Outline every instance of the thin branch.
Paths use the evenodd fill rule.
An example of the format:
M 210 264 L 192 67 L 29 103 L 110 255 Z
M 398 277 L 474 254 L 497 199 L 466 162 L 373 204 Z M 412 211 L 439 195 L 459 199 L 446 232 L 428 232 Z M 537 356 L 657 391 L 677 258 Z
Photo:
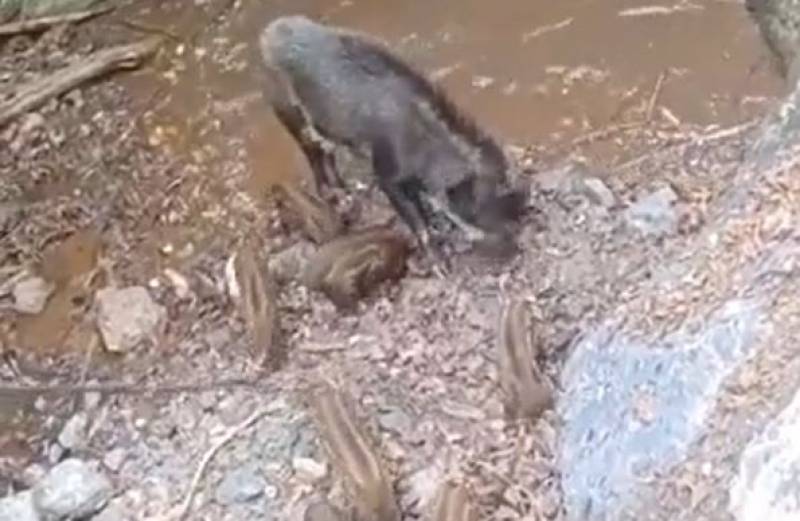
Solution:
M 213 459 L 218 451 L 232 440 L 238 435 L 268 413 L 270 408 L 263 408 L 256 411 L 242 422 L 228 431 L 219 441 L 210 448 L 203 458 L 194 475 L 189 489 L 176 516 L 180 520 L 185 519 L 189 512 L 196 492 L 205 470 Z
M 34 19 L 29 19 L 12 22 L 0 25 L 0 36 L 11 36 L 24 33 L 37 32 L 46 30 L 53 26 L 65 23 L 73 23 L 82 22 L 108 12 L 114 9 L 114 5 L 107 5 L 102 7 L 90 10 L 43 17 Z
M 662 90 L 664 81 L 666 76 L 666 72 L 661 72 L 657 79 L 655 86 L 647 107 L 645 119 L 648 122 L 652 120 L 653 113 L 659 97 Z
M 53 97 L 59 96 L 84 82 L 107 73 L 120 69 L 128 69 L 137 67 L 143 59 L 154 53 L 162 40 L 155 37 L 132 44 L 119 46 L 99 51 L 44 78 L 39 79 L 21 87 L 17 95 L 5 102 L 0 104 L 0 128 L 14 118 L 30 110 L 37 108 Z

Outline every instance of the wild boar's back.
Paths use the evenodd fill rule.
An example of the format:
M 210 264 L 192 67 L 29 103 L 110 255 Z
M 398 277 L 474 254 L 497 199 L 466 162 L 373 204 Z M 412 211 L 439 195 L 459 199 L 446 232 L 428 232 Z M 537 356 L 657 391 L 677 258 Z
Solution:
M 301 16 L 290 16 L 276 19 L 267 26 L 260 38 L 261 51 L 268 66 L 286 73 L 284 81 L 288 81 L 317 126 L 329 137 L 339 141 L 350 143 L 367 141 L 371 136 L 371 130 L 392 122 L 396 125 L 402 113 L 401 107 L 409 104 L 408 93 L 403 84 L 380 63 L 364 52 L 357 56 L 347 47 L 354 37 Z
M 366 35 L 317 23 L 303 16 L 286 16 L 273 21 L 262 31 L 260 47 L 266 65 L 279 80 L 287 83 L 317 127 L 329 138 L 352 146 L 371 142 L 379 134 L 389 134 L 399 145 L 408 170 L 422 175 L 429 191 L 436 192 L 458 183 L 468 174 L 491 178 L 503 185 L 508 165 L 502 149 L 436 87 L 421 74 L 392 53 L 380 42 Z M 436 170 L 436 176 L 424 175 L 431 172 Z

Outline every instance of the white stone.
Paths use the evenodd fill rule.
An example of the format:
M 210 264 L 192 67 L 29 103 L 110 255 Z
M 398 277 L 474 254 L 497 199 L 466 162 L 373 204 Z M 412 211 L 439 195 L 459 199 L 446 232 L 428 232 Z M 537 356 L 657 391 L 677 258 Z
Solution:
M 36 508 L 44 519 L 77 519 L 84 518 L 98 511 L 106 504 L 112 493 L 112 486 L 108 479 L 88 464 L 78 459 L 67 459 L 52 468 L 45 478 L 33 487 L 33 498 Z
M 730 511 L 737 521 L 795 521 L 800 519 L 800 392 L 798 392 L 788 407 L 777 416 L 762 432 L 749 442 L 742 454 L 738 474 L 731 487 L 730 496 Z
M 165 308 L 154 303 L 146 289 L 142 287 L 129 287 L 124 289 L 112 288 L 105 288 L 97 292 L 98 312 L 98 326 L 101 332 L 107 350 L 113 352 L 124 352 L 133 348 L 142 341 L 154 335 L 166 314 Z
M 326 465 L 310 458 L 296 457 L 293 461 L 293 469 L 300 479 L 310 483 L 314 483 L 319 481 L 326 477 L 327 473 L 327 469 Z
M 14 309 L 20 313 L 31 314 L 38 314 L 43 310 L 50 296 L 56 288 L 53 284 L 40 277 L 31 277 L 23 280 L 16 284 L 13 290 L 14 302 Z

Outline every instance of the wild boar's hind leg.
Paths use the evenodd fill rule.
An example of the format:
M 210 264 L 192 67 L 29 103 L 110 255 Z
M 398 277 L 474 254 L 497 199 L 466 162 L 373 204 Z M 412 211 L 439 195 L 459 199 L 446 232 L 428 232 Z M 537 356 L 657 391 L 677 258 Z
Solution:
M 289 102 L 281 102 L 272 100 L 272 109 L 278 119 L 290 133 L 300 146 L 310 166 L 314 176 L 317 191 L 320 196 L 322 185 L 329 186 L 332 182 L 341 187 L 342 182 L 336 167 L 332 153 L 324 148 L 322 144 L 308 135 L 310 123 L 307 122 L 301 108 Z

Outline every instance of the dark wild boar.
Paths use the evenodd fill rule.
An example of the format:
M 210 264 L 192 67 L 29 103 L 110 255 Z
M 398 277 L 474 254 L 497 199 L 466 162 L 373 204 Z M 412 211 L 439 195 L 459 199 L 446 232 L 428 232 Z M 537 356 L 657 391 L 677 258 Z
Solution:
M 341 145 L 355 152 L 365 150 L 369 152 L 376 181 L 396 211 L 428 253 L 434 253 L 430 240 L 431 212 L 442 212 L 474 242 L 486 239 L 515 252 L 516 225 L 525 210 L 527 195 L 526 190 L 512 187 L 509 180 L 509 162 L 500 146 L 452 103 L 440 89 L 391 52 L 384 44 L 364 34 L 320 24 L 302 16 L 285 16 L 272 21 L 260 34 L 260 49 L 266 66 L 268 99 L 276 115 L 298 142 L 308 159 L 318 187 L 342 182 L 333 157 L 334 148 Z

